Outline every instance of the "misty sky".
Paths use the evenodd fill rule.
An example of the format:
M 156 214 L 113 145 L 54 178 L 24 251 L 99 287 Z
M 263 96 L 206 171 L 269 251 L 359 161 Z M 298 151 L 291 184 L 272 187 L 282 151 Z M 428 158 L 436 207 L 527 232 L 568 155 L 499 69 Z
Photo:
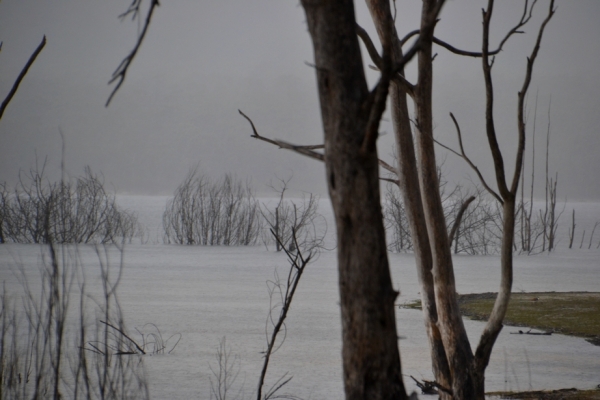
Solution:
M 157 10 L 147 36 L 123 86 L 108 108 L 103 107 L 112 88 L 106 84 L 115 68 L 135 43 L 139 23 L 116 18 L 128 7 L 130 0 L 1 0 L 0 5 L 0 99 L 6 95 L 28 58 L 45 34 L 48 42 L 0 121 L 0 180 L 14 186 L 20 173 L 47 159 L 48 176 L 56 177 L 61 163 L 61 129 L 66 139 L 66 171 L 71 176 L 81 175 L 86 164 L 102 175 L 109 186 L 122 193 L 171 194 L 190 168 L 197 166 L 214 179 L 227 171 L 250 181 L 261 193 L 268 193 L 268 182 L 293 175 L 292 186 L 305 191 L 325 193 L 324 165 L 250 138 L 251 128 L 237 112 L 239 108 L 252 118 L 261 134 L 303 145 L 323 142 L 314 72 L 307 64 L 314 58 L 303 11 L 297 0 L 165 0 Z M 600 201 L 600 129 L 600 1 L 596 0 L 557 1 L 558 11 L 548 26 L 535 67 L 529 100 L 526 186 L 529 187 L 535 95 L 539 93 L 536 127 L 536 172 L 537 194 L 543 193 L 545 145 L 550 100 L 550 174 L 558 173 L 558 199 Z M 456 135 L 448 113 L 453 112 L 461 125 L 466 150 L 495 188 L 484 130 L 484 93 L 480 59 L 458 57 L 438 47 L 434 69 L 434 111 L 437 140 L 456 148 Z M 516 125 L 517 95 L 524 76 L 526 59 L 548 6 L 546 1 L 540 1 L 524 35 L 513 36 L 494 65 L 497 130 L 510 175 L 517 135 Z M 448 0 L 435 34 L 458 48 L 480 50 L 481 10 L 485 2 L 472 0 Z M 519 0 L 497 1 L 492 27 L 492 48 L 496 46 L 503 33 L 518 21 L 523 5 Z M 438 159 L 445 159 L 444 168 L 448 181 L 468 185 L 476 177 L 461 160 L 438 147 Z M 420 0 L 398 1 L 397 28 L 401 36 L 418 27 Z M 390 162 L 393 151 L 393 137 L 387 116 L 379 144 L 380 156 Z M 357 20 L 375 37 L 365 5 L 357 2 Z M 371 86 L 376 82 L 377 73 L 368 71 Z M 414 81 L 414 66 L 407 71 L 408 79 Z

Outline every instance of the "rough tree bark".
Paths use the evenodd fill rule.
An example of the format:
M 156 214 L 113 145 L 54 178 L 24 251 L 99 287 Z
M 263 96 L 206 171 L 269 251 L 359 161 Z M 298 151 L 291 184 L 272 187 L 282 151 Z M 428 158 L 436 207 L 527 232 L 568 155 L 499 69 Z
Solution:
M 423 4 L 420 34 L 421 46 L 418 58 L 418 79 L 415 91 L 416 121 L 415 146 L 418 159 L 418 172 L 426 225 L 429 238 L 433 262 L 433 274 L 435 297 L 438 314 L 438 323 L 452 379 L 452 393 L 455 398 L 475 398 L 475 390 L 471 368 L 473 356 L 457 301 L 451 252 L 440 193 L 435 155 L 433 134 L 432 95 L 433 73 L 432 50 L 434 27 L 427 28 L 427 24 L 438 2 L 434 0 L 424 0 Z
M 379 121 L 384 108 L 389 83 L 384 78 L 372 93 L 368 91 L 356 32 L 353 2 L 349 0 L 303 0 L 310 34 L 313 42 L 315 66 L 325 141 L 325 161 L 328 186 L 336 220 L 340 298 L 341 304 L 343 345 L 342 352 L 345 394 L 347 399 L 406 399 L 406 393 L 402 379 L 393 302 L 398 294 L 392 289 L 380 200 L 378 162 L 376 143 Z

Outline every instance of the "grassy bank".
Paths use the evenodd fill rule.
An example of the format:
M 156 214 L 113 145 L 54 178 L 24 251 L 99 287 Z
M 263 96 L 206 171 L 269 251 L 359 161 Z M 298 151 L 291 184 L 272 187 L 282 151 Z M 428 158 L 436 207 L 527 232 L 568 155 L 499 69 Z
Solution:
M 529 293 L 512 293 L 505 321 L 505 325 L 525 327 L 543 331 L 581 337 L 596 345 L 600 345 L 600 293 L 596 292 L 531 292 Z M 492 309 L 496 293 L 473 294 L 459 295 L 459 305 L 463 315 L 476 320 L 487 320 Z M 420 300 L 402 307 L 420 309 Z
M 528 293 L 512 293 L 504 324 L 525 328 L 519 331 L 527 334 L 529 328 L 547 333 L 557 333 L 585 338 L 589 342 L 596 345 L 600 345 L 600 292 L 532 292 Z M 499 392 L 486 394 L 494 398 L 556 400 L 600 400 L 600 384 L 597 390 L 586 390 L 566 389 L 551 391 L 513 392 Z M 487 320 L 492 309 L 496 293 L 473 294 L 459 295 L 459 305 L 463 315 L 476 320 Z M 422 304 L 419 300 L 400 307 L 407 308 L 420 309 Z
M 600 390 L 588 390 L 566 389 L 560 389 L 562 390 L 544 391 L 514 392 L 501 392 L 487 393 L 486 396 L 494 398 L 507 399 L 539 400 L 600 400 Z

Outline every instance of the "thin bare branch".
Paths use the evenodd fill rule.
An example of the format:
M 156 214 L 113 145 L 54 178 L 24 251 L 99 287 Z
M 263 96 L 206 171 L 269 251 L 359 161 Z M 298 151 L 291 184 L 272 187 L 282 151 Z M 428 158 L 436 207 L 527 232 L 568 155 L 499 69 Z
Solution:
M 381 71 L 380 79 L 376 86 L 371 92 L 365 105 L 369 113 L 364 137 L 361 149 L 363 153 L 371 152 L 376 150 L 376 143 L 379 135 L 378 131 L 382 116 L 385 110 L 392 76 L 401 70 L 394 71 L 392 54 L 393 52 L 393 39 L 395 36 L 395 30 L 393 20 L 386 19 L 380 28 L 380 40 L 382 47 L 382 53 L 381 60 L 377 66 Z M 390 9 L 389 1 L 382 2 L 382 7 L 390 14 Z M 370 42 L 368 35 L 363 34 L 362 41 Z M 360 29 L 357 28 L 357 33 L 361 34 Z M 371 50 L 375 50 L 371 42 Z
M 277 234 L 271 228 L 271 233 L 275 239 L 280 245 L 286 254 L 290 263 L 290 268 L 288 272 L 288 278 L 286 284 L 282 285 L 276 272 L 276 279 L 273 283 L 273 291 L 269 291 L 271 299 L 275 290 L 280 292 L 281 297 L 281 309 L 277 321 L 272 319 L 273 307 L 269 313 L 269 318 L 273 324 L 273 329 L 270 336 L 267 339 L 267 349 L 265 353 L 263 364 L 258 384 L 257 395 L 257 400 L 263 400 L 262 392 L 265 379 L 271 356 L 279 347 L 275 349 L 277 337 L 282 328 L 286 333 L 285 322 L 292 303 L 293 299 L 295 293 L 303 272 L 313 256 L 311 250 L 306 259 L 302 256 L 300 247 L 297 247 L 295 253 L 288 250 Z M 264 399 L 270 398 L 283 386 L 291 380 L 291 378 L 280 384 L 279 383 L 285 376 L 274 384 L 269 391 L 265 394 Z M 295 230 L 292 230 L 293 239 L 296 246 L 298 245 Z M 297 264 L 299 258 L 301 263 Z M 282 341 L 279 346 L 283 345 Z
M 418 29 L 417 29 L 410 32 L 406 35 L 400 40 L 400 45 L 402 46 L 412 37 L 419 34 L 420 30 Z
M 21 71 L 8 94 L 0 106 L 0 119 L 2 118 L 4 111 L 11 100 L 17 91 L 20 84 L 23 79 L 31 66 L 35 61 L 37 57 L 44 47 L 46 43 L 46 36 L 44 35 L 42 40 L 36 49 L 32 54 L 26 64 Z M 2 46 L 0 42 L 0 50 Z
M 380 71 L 382 67 L 382 59 L 377 50 L 374 44 L 366 31 L 360 25 L 356 24 L 357 34 L 362 41 L 366 48 L 372 61 L 376 66 Z
M 508 32 L 507 33 L 500 43 L 498 47 L 498 51 L 501 50 L 504 45 L 513 34 L 520 34 L 525 32 L 519 30 L 528 23 L 532 16 L 533 10 L 538 0 L 534 0 L 528 9 L 528 0 L 525 0 L 524 3 L 523 13 L 519 22 L 519 23 Z M 490 55 L 495 55 L 491 53 L 487 53 Z
M 395 175 L 397 175 L 397 169 L 391 166 L 391 165 L 384 161 L 380 159 L 379 160 L 379 165 L 385 169 L 386 170 L 394 174 Z
M 490 25 L 494 4 L 494 0 L 488 0 L 488 4 L 487 9 L 482 10 L 483 18 L 482 49 L 482 64 L 486 93 L 485 115 L 486 127 L 486 134 L 493 161 L 496 181 L 499 192 L 503 199 L 510 198 L 510 192 L 507 186 L 505 175 L 504 161 L 503 156 L 498 143 L 495 128 L 493 107 L 494 99 L 494 90 L 491 72 L 493 61 L 490 64 L 489 55 L 489 37 Z
M 511 193 L 516 193 L 518 186 L 520 172 L 523 161 L 523 157 L 525 146 L 525 118 L 524 114 L 525 104 L 525 98 L 530 84 L 533 71 L 533 67 L 539 51 L 543 34 L 546 26 L 555 13 L 554 0 L 551 0 L 549 6 L 548 13 L 545 19 L 539 29 L 535 45 L 530 55 L 527 59 L 527 66 L 526 75 L 521 89 L 518 94 L 518 114 L 519 136 L 519 141 L 515 166 L 516 167 L 511 185 Z
M 379 159 L 378 161 L 380 166 L 397 177 L 398 177 L 398 173 L 396 169 L 389 164 L 383 160 Z M 393 183 L 399 187 L 400 183 L 399 179 L 395 179 L 389 178 L 380 177 L 379 179 L 384 181 Z
M 471 202 L 475 200 L 476 196 L 471 196 L 463 202 L 459 211 L 456 217 L 450 233 L 449 236 L 449 242 L 452 243 L 452 240 L 453 241 L 464 214 Z
M 383 181 L 389 182 L 394 184 L 399 187 L 400 187 L 400 181 L 398 179 L 394 179 L 381 177 L 379 179 Z
M 383 55 L 380 60 L 376 57 L 374 62 L 379 62 L 378 68 L 381 70 L 381 75 L 380 80 L 371 93 L 366 104 L 369 110 L 369 118 L 367 123 L 366 132 L 361 149 L 362 152 L 371 151 L 375 148 L 378 135 L 378 128 L 386 106 L 387 97 L 389 90 L 389 85 L 393 77 L 397 75 L 401 75 L 405 65 L 415 56 L 420 49 L 420 37 L 406 53 L 402 57 L 400 60 L 394 60 L 396 65 L 392 65 L 393 41 L 395 37 L 395 29 L 392 21 L 386 21 L 383 26 L 383 33 L 379 33 L 383 48 Z M 426 30 L 433 29 L 437 23 L 439 14 L 446 0 L 439 0 L 432 11 L 428 16 L 424 26 Z M 361 32 L 361 28 L 357 26 L 357 34 L 366 42 L 370 52 L 376 52 L 366 32 Z M 407 83 L 405 79 L 398 79 L 401 84 Z M 385 2 L 385 6 L 389 8 L 389 4 Z
M 252 134 L 251 137 L 259 139 L 265 141 L 274 145 L 279 146 L 277 142 L 274 140 L 259 135 L 253 122 L 249 117 L 240 110 L 238 109 L 239 114 L 243 116 L 250 124 L 252 128 L 253 132 L 253 136 Z
M 415 88 L 414 84 L 410 83 L 401 73 L 397 72 L 392 76 L 392 80 L 404 91 L 410 96 L 414 99 L 415 93 Z M 380 69 L 373 65 L 369 65 L 369 68 L 376 71 L 380 71 Z
M 123 83 L 125 79 L 128 69 L 133 61 L 144 39 L 151 21 L 155 8 L 160 5 L 158 0 L 150 0 L 150 4 L 148 10 L 141 32 L 133 49 L 121 62 L 113 73 L 111 78 L 108 83 L 111 84 L 116 81 L 117 82 L 104 107 L 108 107 L 112 99 Z M 133 19 L 139 16 L 139 10 L 143 0 L 133 0 L 133 1 L 128 10 L 119 17 L 123 18 L 131 14 Z
M 240 110 L 238 110 L 239 114 L 243 116 L 250 124 L 254 133 L 251 137 L 261 140 L 279 147 L 280 148 L 291 150 L 301 154 L 320 161 L 324 161 L 324 155 L 313 150 L 320 149 L 324 149 L 324 145 L 320 144 L 318 145 L 309 145 L 303 146 L 295 145 L 282 141 L 275 140 L 259 135 L 253 122 L 249 117 Z
M 475 52 L 463 50 L 459 49 L 440 39 L 434 37 L 433 40 L 434 43 L 442 47 L 455 54 L 465 56 L 478 58 L 476 57 L 482 57 L 482 52 Z M 494 55 L 499 53 L 501 49 L 500 48 L 490 53 L 490 55 Z
M 311 146 L 303 146 L 291 144 L 283 141 L 274 141 L 275 144 L 281 148 L 293 151 L 297 153 L 319 161 L 324 161 L 325 157 L 324 154 L 316 152 L 310 149 Z
M 531 19 L 533 8 L 537 0 L 532 3 L 531 7 L 528 7 L 528 1 L 526 0 L 523 15 L 517 24 L 509 30 L 496 49 L 492 51 L 488 51 L 488 56 L 493 56 L 498 54 L 502 51 L 503 47 L 512 35 L 524 33 L 521 29 Z M 453 53 L 459 55 L 479 58 L 483 56 L 482 52 L 476 52 L 459 49 L 444 41 L 436 37 L 433 37 L 433 42 Z M 410 32 L 400 41 L 402 46 L 412 37 L 419 34 L 421 32 L 417 29 Z
M 488 56 L 494 56 L 498 54 L 502 51 L 503 47 L 512 35 L 525 33 L 520 29 L 528 23 L 531 18 L 533 9 L 537 0 L 534 0 L 530 8 L 528 5 L 528 0 L 525 0 L 523 13 L 518 23 L 514 27 L 510 29 L 501 41 L 496 50 L 490 51 L 487 52 Z M 445 48 L 452 53 L 459 55 L 479 58 L 483 56 L 483 52 L 475 52 L 462 50 L 457 48 L 438 38 L 434 37 L 433 42 Z
M 287 142 L 270 139 L 263 136 L 259 135 L 253 122 L 249 117 L 240 110 L 237 111 L 246 119 L 247 119 L 251 126 L 254 134 L 250 136 L 274 145 L 280 148 L 291 150 L 316 160 L 324 162 L 325 155 L 312 150 L 323 149 L 325 145 L 316 145 L 300 146 L 287 143 Z M 393 167 L 383 160 L 379 159 L 379 165 L 396 176 L 397 172 Z M 399 180 L 380 177 L 380 179 L 386 181 L 399 185 Z
M 122 330 L 109 323 L 105 321 L 100 320 L 99 322 L 115 330 L 120 333 L 120 334 L 131 342 L 138 350 L 141 354 L 146 354 L 142 347 L 141 347 L 131 338 Z
M 398 72 L 402 71 L 404 67 L 417 53 L 420 49 L 420 44 L 421 36 L 415 42 L 411 48 L 404 54 L 402 58 L 395 67 L 394 72 L 394 76 Z M 424 26 L 427 29 L 433 29 L 439 20 L 438 18 L 441 11 L 445 3 L 445 0 L 439 0 L 432 11 L 428 18 Z M 409 38 L 415 34 L 414 31 L 403 38 L 400 42 L 402 46 Z M 417 34 L 421 31 L 417 30 L 416 32 Z
M 516 195 L 523 156 L 523 151 L 525 144 L 525 129 L 524 118 L 522 115 L 524 107 L 523 104 L 531 75 L 529 71 L 533 64 L 528 61 L 528 71 L 523 88 L 519 94 L 519 143 L 517 152 L 516 163 L 516 168 L 510 190 L 507 184 L 505 173 L 504 162 L 499 146 L 496 135 L 493 111 L 494 95 L 494 91 L 491 74 L 491 70 L 494 62 L 494 57 L 490 62 L 489 41 L 490 22 L 492 16 L 494 1 L 489 0 L 487 9 L 482 10 L 483 16 L 483 30 L 482 59 L 483 69 L 486 91 L 486 133 L 490 149 L 494 163 L 495 172 L 498 189 L 504 199 Z M 529 2 L 526 0 L 524 4 L 523 13 L 519 22 L 505 37 L 501 43 L 502 46 L 512 34 L 518 33 L 520 28 L 528 22 L 531 18 L 533 9 L 538 0 L 534 0 L 530 7 L 528 6 Z M 538 34 L 538 42 L 532 54 L 535 58 L 543 30 L 546 24 L 553 13 L 553 8 L 554 0 L 552 0 L 550 6 L 550 14 L 540 28 L 540 34 Z
M 451 117 L 456 128 L 457 132 L 458 142 L 459 140 L 460 153 L 434 139 L 435 143 L 446 149 L 450 151 L 456 155 L 464 159 L 470 167 L 474 170 L 485 189 L 497 200 L 502 204 L 504 203 L 503 199 L 488 185 L 483 176 L 478 168 L 471 160 L 466 154 L 464 149 L 460 127 L 452 112 L 449 116 Z

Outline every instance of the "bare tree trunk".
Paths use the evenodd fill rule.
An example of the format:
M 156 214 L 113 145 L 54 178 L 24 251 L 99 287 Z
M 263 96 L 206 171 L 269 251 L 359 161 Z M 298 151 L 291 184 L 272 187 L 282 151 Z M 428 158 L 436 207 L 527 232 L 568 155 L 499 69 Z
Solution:
M 527 242 L 525 234 L 526 230 L 525 222 L 526 220 L 526 213 L 524 199 L 525 175 L 525 171 L 526 157 L 525 157 L 522 165 L 521 174 L 521 182 L 520 186 L 521 192 L 521 198 L 519 207 L 520 219 L 520 233 L 521 247 L 521 251 L 527 251 L 527 247 L 526 244 Z
M 575 228 L 576 227 L 575 218 L 575 211 L 573 208 L 572 213 L 572 224 L 569 233 L 569 249 L 571 249 L 573 244 Z
M 452 380 L 440 332 L 437 324 L 438 320 L 433 281 L 432 266 L 432 257 L 423 208 L 423 204 L 419 184 L 416 158 L 408 108 L 406 91 L 397 82 L 393 82 L 390 87 L 391 109 L 398 155 L 397 173 L 407 217 L 410 226 L 414 252 L 421 289 L 421 298 L 425 324 L 430 346 L 433 372 L 435 381 L 444 388 L 450 388 Z M 384 40 L 385 31 L 384 27 L 392 21 L 392 16 L 385 2 L 378 0 L 367 0 L 370 12 L 378 32 L 380 40 Z M 392 60 L 396 61 L 401 60 L 403 55 L 397 33 L 394 28 L 393 35 Z M 447 393 L 441 391 L 440 396 L 449 398 Z
M 557 175 L 556 173 L 554 180 L 550 177 L 549 188 L 550 204 L 548 222 L 548 252 L 550 252 L 554 249 L 555 245 L 556 234 L 556 230 L 558 226 L 558 220 L 563 212 L 556 213 L 557 191 Z
M 346 399 L 406 399 L 406 394 L 402 379 L 393 302 L 398 294 L 392 288 L 380 201 L 378 159 L 375 143 L 380 114 L 377 118 L 376 126 L 372 126 L 372 113 L 377 103 L 367 89 L 356 31 L 353 2 L 349 0 L 322 1 L 314 0 L 302 0 L 313 44 L 322 119 L 325 137 L 325 157 L 327 180 L 338 232 L 338 262 L 342 323 L 342 356 Z M 387 94 L 388 82 L 381 88 Z
M 550 183 L 549 180 L 549 153 L 550 131 L 550 106 L 549 104 L 548 113 L 548 120 L 546 140 L 546 147 L 545 170 L 545 208 L 542 220 L 543 226 L 543 240 L 542 251 L 546 251 L 546 244 L 549 237 L 548 227 L 549 223 L 548 217 L 549 207 L 548 203 L 551 187 L 549 188 Z M 549 247 L 547 251 L 552 251 Z
M 536 130 L 537 112 L 538 94 L 536 91 L 536 97 L 534 114 L 534 118 L 532 140 L 532 162 L 531 181 L 530 192 L 529 207 L 529 211 L 526 220 L 527 227 L 526 232 L 527 253 L 533 252 L 532 233 L 533 203 L 534 182 L 535 178 L 535 136 Z
M 518 94 L 518 144 L 513 176 L 509 186 L 506 178 L 502 154 L 496 138 L 493 109 L 494 93 L 491 75 L 491 64 L 489 58 L 489 30 L 494 1 L 488 0 L 488 8 L 484 11 L 482 60 L 486 89 L 486 132 L 493 159 L 498 190 L 502 198 L 503 210 L 503 226 L 501 256 L 501 278 L 500 287 L 494 305 L 483 332 L 475 354 L 476 393 L 483 398 L 484 388 L 484 373 L 489 361 L 494 343 L 503 326 L 502 323 L 509 303 L 512 285 L 513 273 L 513 253 L 515 218 L 515 203 L 525 147 L 526 128 L 524 112 L 525 106 L 525 99 L 531 80 L 533 66 L 539 50 L 545 27 L 554 14 L 554 0 L 550 1 L 548 13 L 539 29 L 536 42 L 531 54 L 527 59 L 527 66 L 525 78 L 521 89 Z
M 437 324 L 438 318 L 432 272 L 433 262 L 419 185 L 414 146 L 406 100 L 406 96 L 396 84 L 392 84 L 391 92 L 393 122 L 395 127 L 396 141 L 400 155 L 399 159 L 398 174 L 402 186 L 401 190 L 410 226 L 417 269 L 420 283 L 422 308 L 431 351 L 432 365 L 435 381 L 445 388 L 450 388 L 452 384 L 451 375 L 440 331 Z M 439 397 L 444 398 L 448 394 L 442 391 Z
M 588 247 L 588 249 L 590 249 L 592 244 L 594 233 L 597 227 L 600 223 L 600 221 L 597 221 L 594 225 L 593 229 L 592 230 Z
M 432 59 L 433 26 L 428 24 L 436 5 L 434 0 L 423 0 L 420 39 L 421 43 L 418 58 L 418 82 L 415 89 L 415 98 L 417 119 L 416 148 L 418 160 L 418 172 L 424 213 L 431 249 L 433 264 L 433 277 L 439 327 L 452 379 L 452 390 L 454 398 L 475 398 L 471 367 L 472 369 L 473 356 L 458 305 L 450 246 L 439 189 L 439 184 L 434 150 L 432 104 L 432 76 L 433 72 Z
M 513 277 L 513 249 L 515 218 L 515 196 L 505 198 L 503 206 L 503 230 L 501 254 L 501 281 L 499 290 L 490 316 L 480 339 L 475 355 L 476 384 L 479 394 L 483 395 L 485 391 L 485 369 L 487 368 L 494 344 L 503 326 L 502 323 L 507 310 L 511 292 Z

